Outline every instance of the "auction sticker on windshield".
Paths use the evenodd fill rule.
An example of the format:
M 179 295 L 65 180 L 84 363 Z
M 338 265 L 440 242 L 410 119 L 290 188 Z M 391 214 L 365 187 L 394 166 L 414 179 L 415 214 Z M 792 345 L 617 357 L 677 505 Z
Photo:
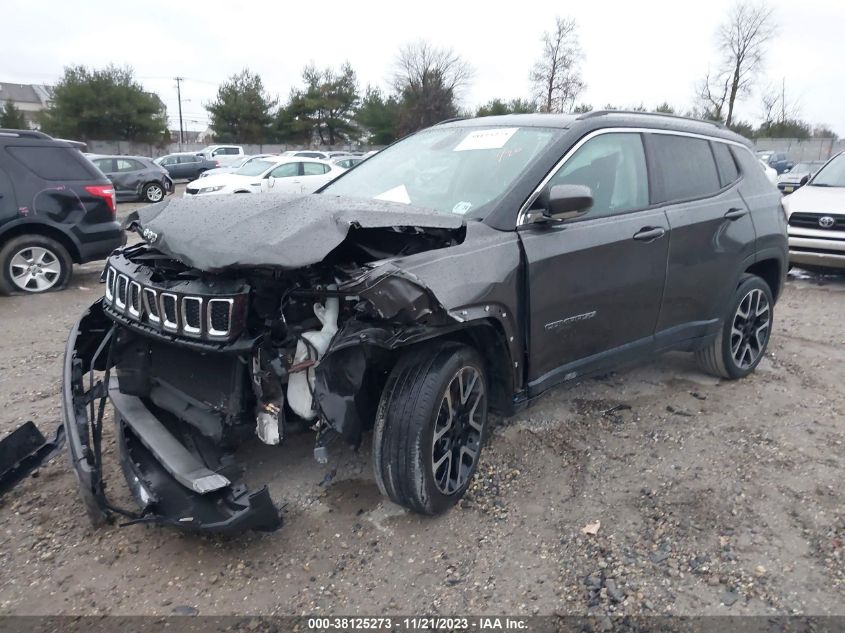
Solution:
M 503 147 L 513 135 L 517 132 L 518 128 L 496 128 L 494 129 L 472 131 L 455 147 L 453 151 L 481 150 L 488 149 L 499 149 Z
M 404 185 L 400 185 L 373 197 L 376 199 L 407 204 L 411 203 L 410 197 L 406 188 Z

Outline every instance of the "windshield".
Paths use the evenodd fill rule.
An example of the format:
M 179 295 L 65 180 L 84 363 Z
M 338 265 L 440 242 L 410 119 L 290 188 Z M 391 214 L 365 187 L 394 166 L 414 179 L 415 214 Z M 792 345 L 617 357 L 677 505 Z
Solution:
M 257 176 L 262 174 L 276 164 L 272 162 L 264 160 L 252 160 L 233 172 L 238 175 L 251 176 Z
M 247 156 L 238 159 L 232 163 L 231 168 L 238 168 L 253 160 L 256 157 Z
M 817 172 L 810 184 L 814 186 L 839 187 L 845 187 L 845 152 L 838 155 Z
M 323 189 L 322 193 L 386 200 L 430 208 L 443 213 L 453 213 L 481 218 L 488 212 L 492 203 L 508 190 L 533 158 L 551 143 L 559 131 L 545 128 L 487 127 L 444 127 L 422 131 L 381 151 Z

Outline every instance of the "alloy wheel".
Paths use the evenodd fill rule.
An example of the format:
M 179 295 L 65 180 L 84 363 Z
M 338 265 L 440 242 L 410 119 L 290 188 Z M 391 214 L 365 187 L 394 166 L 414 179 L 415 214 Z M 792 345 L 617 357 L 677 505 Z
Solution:
M 462 489 L 473 472 L 479 456 L 482 438 L 486 396 L 484 382 L 480 373 L 475 367 L 465 366 L 458 370 L 449 383 L 441 401 L 434 429 L 432 451 L 432 473 L 438 490 L 445 495 L 451 495 Z
M 62 265 L 57 255 L 48 249 L 40 246 L 24 247 L 12 257 L 10 263 L 10 276 L 16 287 L 25 292 L 42 292 L 50 289 L 57 283 L 61 276 L 61 269 Z
M 732 357 L 737 366 L 742 369 L 747 369 L 755 364 L 765 349 L 770 332 L 771 314 L 769 303 L 763 291 L 759 289 L 753 289 L 748 292 L 739 303 L 733 319 L 730 341 Z
M 151 185 L 147 187 L 146 194 L 147 199 L 151 202 L 158 202 L 162 200 L 164 193 L 161 187 L 157 185 Z

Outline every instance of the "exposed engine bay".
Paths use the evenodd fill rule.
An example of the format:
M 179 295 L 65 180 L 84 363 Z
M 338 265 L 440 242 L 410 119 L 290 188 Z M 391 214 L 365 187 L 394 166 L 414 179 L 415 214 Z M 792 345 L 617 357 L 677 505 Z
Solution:
M 321 219 L 323 243 L 308 253 L 291 248 L 270 265 L 241 264 L 253 248 L 232 249 L 209 243 L 192 248 L 193 257 L 179 257 L 184 206 L 169 226 L 161 221 L 168 211 L 166 203 L 131 225 L 148 242 L 122 248 L 110 257 L 103 275 L 105 295 L 80 321 L 68 342 L 65 373 L 64 411 L 72 458 L 77 466 L 84 499 L 93 519 L 121 513 L 133 522 L 154 522 L 207 531 L 273 530 L 282 524 L 265 487 L 253 494 L 237 483 L 243 470 L 233 457 L 234 448 L 253 435 L 269 446 L 282 443 L 288 433 L 311 429 L 315 434 L 314 458 L 325 463 L 330 443 L 338 437 L 356 447 L 373 422 L 384 382 L 398 348 L 460 325 L 419 278 L 393 265 L 392 258 L 459 245 L 467 230 L 461 221 L 432 214 L 427 226 L 384 225 L 397 219 L 388 212 L 376 222 L 345 222 L 331 212 Z M 102 424 L 106 399 L 113 404 L 121 448 L 121 465 L 141 512 L 119 509 L 106 499 L 102 478 Z M 281 265 L 286 256 L 294 264 L 314 260 L 292 269 Z M 105 373 L 102 381 L 94 381 L 94 369 Z M 223 232 L 220 240 L 238 239 Z

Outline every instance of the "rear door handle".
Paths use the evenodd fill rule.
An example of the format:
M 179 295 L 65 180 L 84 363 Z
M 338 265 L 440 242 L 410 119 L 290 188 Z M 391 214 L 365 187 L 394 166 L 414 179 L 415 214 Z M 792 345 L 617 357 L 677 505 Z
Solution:
M 641 241 L 650 242 L 660 238 L 666 233 L 665 229 L 658 227 L 644 227 L 632 237 L 634 240 Z
M 745 209 L 735 208 L 731 208 L 724 214 L 724 218 L 731 220 L 736 220 L 747 215 L 748 211 Z

